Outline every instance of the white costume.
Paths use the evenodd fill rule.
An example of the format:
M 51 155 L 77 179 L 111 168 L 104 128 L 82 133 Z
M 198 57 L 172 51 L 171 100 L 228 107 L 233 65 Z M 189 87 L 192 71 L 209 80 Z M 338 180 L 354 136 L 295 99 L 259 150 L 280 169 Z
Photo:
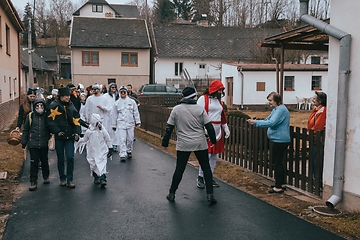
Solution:
M 107 113 L 107 112 L 111 111 L 111 108 L 109 108 L 108 99 L 106 98 L 102 95 L 98 96 L 92 95 L 87 98 L 84 111 L 85 118 L 87 122 L 89 122 L 91 118 L 92 114 L 99 114 L 103 123 L 104 119 L 104 118 Z M 100 106 L 103 108 L 101 109 L 96 106 Z
M 92 172 L 96 173 L 99 177 L 107 173 L 106 169 L 107 159 L 107 154 L 109 150 L 112 146 L 109 134 L 104 127 L 101 127 L 101 120 L 99 114 L 93 114 L 90 120 L 90 125 L 85 134 L 83 138 L 80 138 L 79 142 L 75 145 L 77 146 L 75 152 L 78 148 L 81 154 L 85 144 L 86 144 L 87 155 L 86 158 L 90 165 L 91 174 L 92 176 Z M 101 129 L 100 131 L 99 126 Z
M 106 112 L 104 116 L 103 125 L 108 132 L 110 136 L 111 139 L 115 139 L 115 133 L 112 129 L 111 116 L 111 111 L 116 100 L 116 94 L 112 94 L 112 96 L 108 93 L 107 93 L 103 95 L 107 100 L 108 105 L 106 108 L 110 110 Z
M 112 120 L 112 127 L 116 129 L 115 138 L 113 141 L 113 145 L 119 145 L 119 152 L 120 158 L 125 158 L 127 154 L 132 152 L 133 147 L 134 135 L 134 129 L 135 125 L 140 125 L 140 117 L 138 109 L 136 102 L 132 99 L 126 95 L 126 98 L 120 98 L 114 103 L 111 114 Z

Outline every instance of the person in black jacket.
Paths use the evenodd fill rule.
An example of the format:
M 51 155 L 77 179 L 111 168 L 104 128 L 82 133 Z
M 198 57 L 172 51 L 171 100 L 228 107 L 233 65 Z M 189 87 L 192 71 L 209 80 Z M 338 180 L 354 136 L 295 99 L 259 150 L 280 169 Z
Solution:
M 50 137 L 50 130 L 47 123 L 47 116 L 46 111 L 45 100 L 37 97 L 34 101 L 35 110 L 27 115 L 24 126 L 21 142 L 23 150 L 27 146 L 29 150 L 30 154 L 30 185 L 29 190 L 33 191 L 37 189 L 38 169 L 39 161 L 41 161 L 43 181 L 44 185 L 49 183 L 49 174 L 48 151 L 48 141 Z
M 48 120 L 50 129 L 53 134 L 55 134 L 55 147 L 57 155 L 58 163 L 57 161 L 61 187 L 66 185 L 70 188 L 75 188 L 75 184 L 73 182 L 74 160 L 74 140 L 77 141 L 79 140 L 79 136 L 81 132 L 80 123 L 80 117 L 79 113 L 72 102 L 70 100 L 70 90 L 68 87 L 58 88 L 58 98 L 53 101 L 50 105 L 48 116 Z M 65 161 L 64 150 L 66 155 L 66 175 L 65 172 Z
M 75 85 L 70 83 L 66 86 L 70 89 L 70 100 L 74 105 L 77 111 L 79 112 L 81 107 L 81 104 L 80 97 L 77 92 Z
M 19 108 L 17 125 L 16 130 L 20 130 L 21 126 L 24 124 L 27 114 L 34 110 L 34 102 L 33 102 L 36 96 L 36 88 L 29 88 L 27 92 L 26 98 L 25 96 L 23 102 L 20 106 Z

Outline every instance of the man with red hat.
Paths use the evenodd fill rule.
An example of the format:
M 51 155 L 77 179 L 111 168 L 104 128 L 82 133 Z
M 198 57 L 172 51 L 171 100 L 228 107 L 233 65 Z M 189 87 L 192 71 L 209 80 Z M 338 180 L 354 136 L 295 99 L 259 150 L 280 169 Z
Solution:
M 226 116 L 221 98 L 224 96 L 224 91 L 225 87 L 220 80 L 215 80 L 210 83 L 209 87 L 199 99 L 198 98 L 197 104 L 203 106 L 205 110 L 208 114 L 215 131 L 217 143 L 214 145 L 208 140 L 208 150 L 210 166 L 213 173 L 215 168 L 218 154 L 224 152 L 224 137 L 222 133 L 222 128 L 225 134 L 225 138 L 229 138 L 230 132 L 227 123 Z M 205 184 L 203 170 L 199 166 L 199 172 L 197 180 L 197 186 L 202 189 L 205 188 Z M 213 179 L 213 187 L 219 187 L 218 183 Z

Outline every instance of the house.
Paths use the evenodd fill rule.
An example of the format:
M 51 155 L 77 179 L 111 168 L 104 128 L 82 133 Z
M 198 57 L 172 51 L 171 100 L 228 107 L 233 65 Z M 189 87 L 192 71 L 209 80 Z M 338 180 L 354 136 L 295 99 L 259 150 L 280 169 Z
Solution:
M 16 116 L 21 99 L 20 97 L 23 92 L 21 91 L 20 72 L 20 60 L 19 56 L 20 46 L 20 34 L 23 30 L 24 26 L 14 6 L 10 0 L 5 1 L 0 1 L 0 129 L 3 129 L 7 124 L 13 120 L 14 116 Z
M 228 107 L 236 106 L 242 109 L 246 106 L 252 106 L 253 109 L 256 106 L 263 105 L 267 103 L 266 99 L 268 94 L 273 91 L 280 92 L 278 91 L 279 85 L 276 81 L 277 77 L 276 64 L 255 64 L 223 63 L 221 69 L 221 79 L 226 89 L 226 95 L 224 99 Z M 284 86 L 283 101 L 287 106 L 292 105 L 296 107 L 297 101 L 296 97 L 311 99 L 314 95 L 315 91 L 322 91 L 327 92 L 328 76 L 328 65 L 310 64 L 284 64 Z
M 54 87 L 54 79 L 53 74 L 54 70 L 44 61 L 44 57 L 40 56 L 33 52 L 32 55 L 32 65 L 33 75 L 34 81 L 32 86 L 42 88 L 49 94 Z M 26 47 L 21 47 L 20 51 L 21 67 L 21 75 L 20 79 L 22 79 L 22 91 L 26 93 L 26 86 L 28 86 L 29 72 L 29 56 L 28 51 Z
M 150 54 L 151 44 L 148 29 L 145 20 L 137 18 L 139 15 L 130 10 L 137 6 L 124 5 L 122 10 L 122 5 L 110 5 L 104 0 L 90 0 L 74 13 L 71 25 L 71 30 L 70 37 L 72 82 L 76 84 L 80 83 L 87 86 L 97 83 L 107 85 L 112 82 L 122 85 L 132 84 L 134 89 L 139 89 L 141 85 L 149 83 L 150 71 Z
M 241 63 L 265 61 L 262 57 L 265 50 L 257 46 L 257 42 L 261 41 L 266 37 L 284 31 L 281 29 L 242 28 L 232 27 L 212 27 L 204 25 L 180 24 L 171 24 L 169 25 L 158 25 L 154 26 L 155 65 L 155 82 L 160 83 L 165 83 L 171 79 L 180 79 L 183 69 L 186 68 L 191 78 L 196 79 L 220 78 L 221 68 L 222 62 L 227 62 L 231 61 Z

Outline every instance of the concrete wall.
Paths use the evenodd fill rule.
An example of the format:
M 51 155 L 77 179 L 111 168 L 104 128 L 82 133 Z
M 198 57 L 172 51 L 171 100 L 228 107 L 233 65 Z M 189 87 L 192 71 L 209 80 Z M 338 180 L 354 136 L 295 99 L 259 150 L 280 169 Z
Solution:
M 0 15 L 1 17 L 0 38 L 1 36 L 0 43 L 2 46 L 0 49 L 0 88 L 2 92 L 0 102 L 6 102 L 12 100 L 17 97 L 19 97 L 19 89 L 18 84 L 19 78 L 18 74 L 19 64 L 19 48 L 18 33 L 3 10 L 4 9 L 0 8 Z M 7 54 L 6 47 L 6 26 L 10 27 L 9 28 L 10 34 L 10 48 Z
M 19 106 L 19 98 L 15 98 L 14 100 L 10 100 L 6 102 L 1 103 L 0 106 L 0 130 L 4 130 L 6 128 L 5 127 L 9 126 L 9 123 L 12 123 L 17 117 Z M 2 90 L 0 90 L 0 95 L 1 97 Z
M 352 211 L 360 211 L 360 189 L 359 187 L 360 175 L 360 103 L 359 98 L 360 80 L 360 57 L 359 53 L 360 49 L 360 33 L 358 26 L 360 3 L 358 0 L 350 0 L 346 1 L 331 1 L 331 25 L 351 34 L 352 38 L 351 43 L 350 76 L 349 83 L 348 106 L 348 115 L 343 117 L 347 119 L 346 152 L 345 157 L 344 190 L 344 197 L 337 207 Z M 333 183 L 334 158 L 336 141 L 335 137 L 336 127 L 337 97 L 346 101 L 346 96 L 337 96 L 339 60 L 339 41 L 330 37 L 329 60 L 329 75 L 328 96 L 327 119 L 324 165 L 324 179 L 325 189 L 330 189 L 324 193 L 324 201 L 330 197 Z
M 99 83 L 108 85 L 108 79 L 111 78 L 116 79 L 116 83 L 119 85 L 123 85 L 132 84 L 134 89 L 137 90 L 144 84 L 149 83 L 150 65 L 150 49 L 114 49 L 94 48 L 86 51 L 99 51 L 99 66 L 82 66 L 82 49 L 72 49 L 72 79 L 74 84 L 82 83 L 85 87 L 95 83 Z M 121 52 L 138 52 L 138 67 L 127 67 L 121 66 Z
M 171 58 L 158 58 L 155 64 L 155 83 L 166 83 L 166 78 L 175 78 L 179 79 L 181 77 L 175 75 L 175 63 L 183 63 L 183 68 L 186 68 L 189 74 L 192 79 L 208 77 L 211 78 L 216 78 L 220 79 L 220 75 L 221 61 L 219 60 L 195 59 Z M 199 69 L 199 64 L 206 64 L 205 70 Z

